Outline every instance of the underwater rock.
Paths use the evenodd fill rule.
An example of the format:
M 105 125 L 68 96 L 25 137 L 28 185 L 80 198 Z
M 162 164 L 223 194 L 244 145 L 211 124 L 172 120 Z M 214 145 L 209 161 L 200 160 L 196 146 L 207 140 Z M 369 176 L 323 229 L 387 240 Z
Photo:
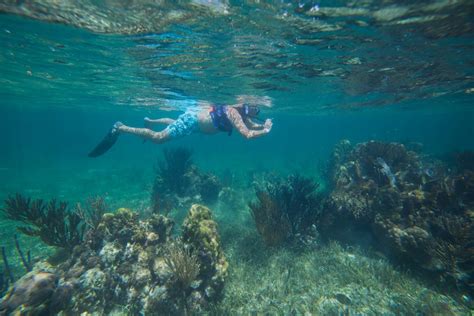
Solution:
M 54 310 L 51 305 L 53 298 L 58 287 L 58 278 L 55 274 L 44 272 L 33 271 L 28 273 L 16 282 L 3 299 L 0 305 L 0 315 L 8 315 L 12 314 L 31 315 L 48 314 Z M 66 300 L 67 298 L 62 291 L 60 297 Z M 57 307 L 56 302 L 53 307 Z M 57 298 L 53 301 L 57 302 Z
M 205 310 L 211 302 L 215 302 L 221 298 L 228 265 L 221 247 L 216 224 L 213 220 L 209 209 L 199 205 L 193 205 L 183 225 L 183 236 L 177 239 L 171 237 L 174 221 L 160 215 L 153 214 L 149 219 L 139 220 L 138 214 L 128 209 L 122 208 L 113 213 L 105 213 L 96 228 L 89 231 L 84 242 L 75 247 L 67 260 L 54 267 L 40 261 L 34 266 L 35 272 L 31 272 L 18 281 L 7 294 L 0 305 L 0 314 L 6 314 L 18 310 L 34 313 L 69 315 L 91 314 L 100 315 L 122 312 L 126 309 L 130 314 L 167 315 L 194 314 Z M 177 282 L 179 276 L 183 276 L 193 265 L 195 272 L 189 274 L 186 282 Z M 176 259 L 172 270 L 168 256 Z M 181 245 L 173 248 L 172 245 Z
M 322 214 L 318 226 L 322 237 L 339 239 L 347 243 L 355 243 L 365 246 L 373 246 L 379 249 L 395 262 L 410 266 L 413 270 L 440 275 L 445 282 L 472 293 L 474 289 L 473 283 L 474 273 L 472 266 L 474 262 L 474 219 L 472 210 L 474 206 L 474 173 L 463 168 L 458 173 L 449 172 L 450 168 L 427 157 L 421 157 L 401 144 L 370 141 L 350 148 L 348 141 L 342 141 L 335 149 L 329 175 L 331 185 L 333 189 L 325 201 Z

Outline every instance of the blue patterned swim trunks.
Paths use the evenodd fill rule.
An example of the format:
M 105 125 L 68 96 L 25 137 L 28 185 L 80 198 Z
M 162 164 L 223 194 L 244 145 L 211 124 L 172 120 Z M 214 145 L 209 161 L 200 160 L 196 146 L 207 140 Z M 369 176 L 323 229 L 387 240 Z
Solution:
M 198 122 L 197 113 L 189 112 L 185 112 L 176 119 L 173 123 L 168 126 L 165 130 L 167 130 L 171 138 L 177 138 L 189 135 L 197 131 L 199 127 Z

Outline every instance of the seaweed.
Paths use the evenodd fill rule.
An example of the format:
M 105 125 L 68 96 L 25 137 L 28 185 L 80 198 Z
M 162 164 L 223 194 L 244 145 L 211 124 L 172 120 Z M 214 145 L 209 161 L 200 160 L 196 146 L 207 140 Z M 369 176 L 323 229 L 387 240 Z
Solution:
M 4 264 L 5 270 L 4 272 L 7 278 L 7 282 L 10 281 L 8 282 L 14 283 L 15 279 L 12 271 L 10 267 L 6 253 L 5 247 L 2 246 L 1 249 L 2 257 Z
M 288 218 L 285 214 L 281 206 L 274 197 L 270 195 L 270 193 L 259 189 L 256 193 L 258 201 L 249 203 L 249 208 L 251 209 L 251 213 L 256 225 L 257 230 L 262 237 L 267 246 L 276 246 L 282 244 L 290 236 L 291 228 Z
M 25 235 L 38 237 L 46 244 L 51 246 L 63 248 L 69 251 L 81 242 L 84 232 L 84 227 L 82 219 L 77 212 L 70 211 L 66 202 L 58 202 L 54 199 L 48 202 L 41 199 L 32 200 L 19 194 L 15 196 L 10 196 L 5 201 L 5 206 L 1 211 L 5 219 L 21 222 L 26 225 L 16 228 Z
M 182 196 L 186 191 L 187 186 L 189 184 L 185 176 L 192 165 L 192 151 L 188 149 L 179 147 L 171 149 L 167 148 L 163 150 L 165 160 L 158 164 L 158 175 L 162 182 L 162 185 L 172 192 Z
M 23 252 L 21 248 L 16 234 L 14 235 L 15 245 L 16 249 L 19 255 L 23 265 L 28 273 L 29 272 L 32 270 L 31 258 L 31 254 L 29 250 L 28 249 L 26 259 Z
M 87 200 L 87 203 L 85 209 L 79 202 L 76 206 L 75 211 L 84 222 L 88 229 L 96 229 L 101 220 L 103 216 L 107 211 L 108 207 L 103 197 L 98 196 L 92 197 Z
M 473 292 L 474 274 L 474 242 L 474 221 L 463 218 L 451 216 L 449 217 L 442 217 L 434 219 L 432 225 L 440 225 L 433 231 L 436 239 L 431 250 L 431 256 L 439 260 L 445 277 L 450 279 L 454 285 L 458 288 L 470 287 L 470 291 Z
M 281 186 L 278 193 L 278 196 L 282 197 L 288 217 L 292 226 L 293 234 L 300 232 L 304 232 L 315 222 L 315 218 L 321 199 L 316 193 L 319 187 L 319 184 L 308 178 L 297 175 L 293 175 L 288 178 L 286 185 Z
M 249 203 L 252 215 L 255 221 L 258 231 L 262 236 L 266 244 L 270 246 L 276 246 L 289 239 L 298 235 L 308 234 L 310 230 L 315 223 L 319 212 L 318 212 L 322 199 L 321 195 L 316 192 L 319 187 L 319 184 L 308 178 L 303 177 L 299 175 L 291 175 L 286 179 L 275 179 L 268 181 L 261 187 L 257 187 L 256 194 L 258 201 Z
M 1 268 L 0 270 L 0 297 L 3 297 L 7 290 L 9 286 L 9 281 L 7 277 L 6 278 L 5 273 Z
M 171 209 L 180 205 L 180 204 L 192 201 L 190 204 L 195 203 L 212 203 L 216 201 L 219 195 L 222 185 L 218 178 L 214 175 L 210 173 L 202 173 L 192 162 L 192 151 L 185 148 L 168 148 L 163 151 L 164 160 L 158 162 L 155 170 L 156 174 L 153 185 L 151 197 L 152 213 L 162 213 L 167 214 Z
M 167 216 L 169 212 L 173 209 L 175 202 L 173 198 L 170 194 L 163 193 L 158 190 L 157 191 L 154 185 L 151 197 L 151 210 L 152 214 L 158 214 L 162 213 L 163 215 Z
M 153 185 L 151 199 L 152 209 L 153 213 L 157 213 L 164 212 L 165 214 L 169 212 L 175 204 L 174 195 L 182 197 L 186 192 L 190 186 L 189 179 L 186 175 L 192 167 L 192 151 L 185 148 L 167 148 L 163 150 L 164 160 L 158 162 L 155 171 L 156 174 Z
M 200 266 L 198 256 L 183 244 L 185 243 L 177 240 L 169 244 L 168 244 L 165 250 L 166 254 L 164 260 L 166 264 L 172 272 L 179 289 L 185 298 L 188 289 L 194 280 L 196 280 L 200 270 Z
M 1 254 L 4 268 L 0 270 L 0 298 L 4 295 L 9 288 L 9 285 L 15 283 L 15 278 L 12 270 L 9 263 L 8 258 L 6 254 L 6 249 L 3 245 L 1 248 Z M 14 235 L 15 245 L 17 251 L 20 257 L 22 263 L 27 273 L 32 270 L 31 258 L 30 251 L 27 252 L 27 256 L 25 257 L 23 252 L 20 246 L 18 239 L 16 235 Z

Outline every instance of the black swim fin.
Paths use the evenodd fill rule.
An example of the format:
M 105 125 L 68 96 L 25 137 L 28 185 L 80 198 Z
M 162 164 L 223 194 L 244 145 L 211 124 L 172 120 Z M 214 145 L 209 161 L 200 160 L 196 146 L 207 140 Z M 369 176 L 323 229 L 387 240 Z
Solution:
M 120 132 L 116 129 L 118 128 L 113 127 L 107 134 L 104 138 L 88 155 L 88 157 L 90 157 L 94 158 L 102 155 L 110 149 L 116 142 L 120 134 Z

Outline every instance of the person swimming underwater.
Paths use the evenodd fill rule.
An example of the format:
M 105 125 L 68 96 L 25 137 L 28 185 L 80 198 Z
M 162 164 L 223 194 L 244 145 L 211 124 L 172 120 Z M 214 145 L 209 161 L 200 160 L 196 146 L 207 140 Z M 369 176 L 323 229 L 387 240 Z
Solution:
M 273 123 L 271 119 L 266 119 L 263 125 L 255 121 L 260 111 L 259 106 L 243 102 L 243 99 L 238 98 L 238 103 L 233 105 L 223 105 L 211 104 L 207 102 L 199 102 L 198 107 L 193 107 L 182 114 L 176 119 L 166 118 L 152 119 L 145 117 L 145 128 L 132 127 L 125 125 L 121 122 L 116 122 L 104 139 L 89 153 L 88 157 L 97 157 L 108 151 L 116 142 L 120 134 L 124 133 L 136 135 L 152 142 L 159 144 L 178 138 L 196 133 L 209 134 L 215 134 L 219 132 L 226 132 L 230 136 L 234 128 L 244 137 L 247 139 L 258 137 L 267 134 L 271 131 Z M 155 125 L 168 125 L 162 131 L 154 131 L 151 127 Z M 270 106 L 271 103 L 266 102 L 265 106 Z

